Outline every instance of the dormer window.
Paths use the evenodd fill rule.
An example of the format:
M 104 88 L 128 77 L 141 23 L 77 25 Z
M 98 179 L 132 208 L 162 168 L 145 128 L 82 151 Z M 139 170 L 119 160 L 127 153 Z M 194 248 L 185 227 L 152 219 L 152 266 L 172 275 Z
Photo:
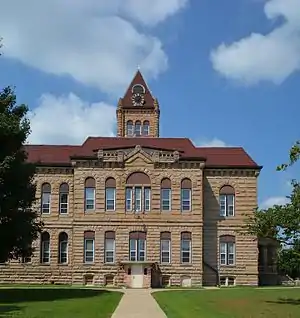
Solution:
M 145 90 L 144 86 L 140 84 L 137 84 L 133 86 L 132 89 L 132 93 L 135 94 L 145 94 Z

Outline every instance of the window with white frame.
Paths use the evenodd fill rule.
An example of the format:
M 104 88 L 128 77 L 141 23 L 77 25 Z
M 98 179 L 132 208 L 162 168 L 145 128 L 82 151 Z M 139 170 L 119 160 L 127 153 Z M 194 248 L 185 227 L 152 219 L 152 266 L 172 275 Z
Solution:
M 134 135 L 134 125 L 132 120 L 128 120 L 130 121 L 127 121 L 126 126 L 126 135 L 129 136 L 129 137 Z
M 67 233 L 63 232 L 62 231 L 59 235 L 59 263 L 62 264 L 67 264 L 68 262 L 68 237 Z
M 135 232 L 130 232 L 129 237 L 129 260 L 132 261 L 145 261 L 146 259 L 146 233 L 137 231 Z
M 90 211 L 95 210 L 95 179 L 91 177 L 90 177 L 85 180 L 85 211 Z
M 224 236 L 220 236 L 220 252 L 219 250 L 220 258 L 220 265 L 229 266 L 235 265 L 235 256 L 236 258 L 235 251 L 235 237 L 230 235 L 222 235 Z
M 219 197 L 220 211 L 220 216 L 227 217 L 234 216 L 235 212 L 235 193 L 234 188 L 228 185 L 224 186 L 220 189 Z
M 149 120 L 148 122 L 147 120 L 143 122 L 143 126 L 142 131 L 143 129 L 142 134 L 144 136 L 148 136 L 149 134 L 149 127 L 150 125 Z
M 95 236 L 95 232 L 91 231 L 86 231 L 84 234 L 84 262 L 87 263 L 93 263 L 94 261 L 94 252 Z
M 192 237 L 191 232 L 182 232 L 181 235 L 181 263 L 191 263 L 192 244 Z
M 161 210 L 164 211 L 170 211 L 171 209 L 171 183 L 170 179 L 166 178 L 164 178 L 161 182 Z
M 114 178 L 109 178 L 106 180 L 105 187 L 105 207 L 106 211 L 115 211 L 116 207 L 116 182 Z
M 135 122 L 134 132 L 135 136 L 141 136 L 141 127 L 142 129 L 141 120 L 140 122 L 139 120 Z
M 51 186 L 49 183 L 45 183 L 42 185 L 41 192 L 41 210 L 42 214 L 50 214 L 51 195 Z
M 105 233 L 105 263 L 114 263 L 115 261 L 115 232 L 113 231 L 108 231 L 106 232 Z
M 160 236 L 160 240 L 161 258 L 161 263 L 170 263 L 171 261 L 171 233 L 169 232 L 162 232 Z
M 186 178 L 182 180 L 181 185 L 181 211 L 183 212 L 187 212 L 192 210 L 192 183 L 190 179 L 189 179 Z
M 59 213 L 62 214 L 67 214 L 68 212 L 68 205 L 69 189 L 69 185 L 66 183 L 64 183 L 60 185 L 59 194 Z
M 143 212 L 147 212 L 151 210 L 151 192 L 150 179 L 147 175 L 142 172 L 135 172 L 128 177 L 126 184 L 126 194 L 125 203 L 126 211 L 131 211 L 137 213 Z
M 50 234 L 47 232 L 43 232 L 41 235 L 41 255 L 40 259 L 41 263 L 48 264 L 50 263 Z

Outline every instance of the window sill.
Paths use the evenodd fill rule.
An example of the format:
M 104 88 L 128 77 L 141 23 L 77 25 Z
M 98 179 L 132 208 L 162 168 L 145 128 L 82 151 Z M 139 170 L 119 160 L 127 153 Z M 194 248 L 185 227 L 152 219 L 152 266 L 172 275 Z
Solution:
M 71 264 L 68 263 L 58 263 L 58 266 L 67 266 Z
M 220 269 L 223 269 L 226 268 L 224 269 L 229 268 L 236 268 L 236 267 L 235 263 L 234 265 L 220 265 Z
M 52 264 L 48 263 L 40 263 L 41 266 L 50 266 Z
M 183 267 L 184 266 L 191 267 L 194 265 L 191 263 L 180 263 L 180 266 Z

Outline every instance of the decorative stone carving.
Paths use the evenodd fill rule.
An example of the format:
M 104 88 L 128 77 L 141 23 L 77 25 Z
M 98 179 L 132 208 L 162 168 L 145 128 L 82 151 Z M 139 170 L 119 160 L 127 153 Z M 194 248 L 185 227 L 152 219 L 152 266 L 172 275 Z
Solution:
M 99 160 L 102 160 L 104 156 L 104 152 L 103 149 L 99 149 L 97 153 L 97 156 Z

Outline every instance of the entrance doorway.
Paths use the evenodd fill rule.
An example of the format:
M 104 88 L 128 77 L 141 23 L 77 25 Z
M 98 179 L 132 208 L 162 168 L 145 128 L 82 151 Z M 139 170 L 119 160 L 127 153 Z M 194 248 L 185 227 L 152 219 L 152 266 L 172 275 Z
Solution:
M 144 265 L 139 264 L 135 264 L 131 266 L 131 287 L 134 288 L 143 288 L 144 273 L 143 266 Z

